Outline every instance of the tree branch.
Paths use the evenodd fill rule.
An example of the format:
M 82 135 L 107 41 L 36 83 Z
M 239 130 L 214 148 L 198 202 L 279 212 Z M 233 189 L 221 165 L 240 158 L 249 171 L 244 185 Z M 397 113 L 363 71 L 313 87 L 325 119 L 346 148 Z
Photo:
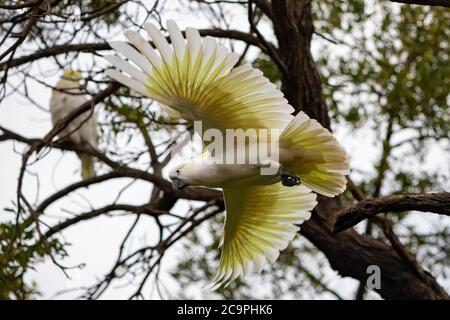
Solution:
M 152 208 L 149 204 L 145 205 L 138 206 L 126 204 L 112 204 L 104 207 L 87 212 L 79 214 L 72 218 L 70 218 L 52 227 L 44 233 L 44 237 L 48 238 L 54 235 L 54 234 L 63 230 L 82 221 L 91 219 L 99 216 L 103 214 L 110 213 L 114 211 L 124 211 L 139 214 L 145 214 L 153 216 L 157 216 L 163 214 L 168 214 L 170 213 Z
M 258 8 L 269 18 L 271 19 L 272 17 L 272 10 L 270 2 L 267 0 L 253 0 L 253 1 Z
M 40 59 L 54 56 L 71 52 L 90 52 L 111 50 L 110 44 L 106 43 L 93 43 L 69 44 L 59 45 L 44 49 L 38 50 L 31 54 L 13 59 L 7 62 L 0 63 L 0 70 L 3 70 L 7 68 L 15 67 Z M 201 29 L 199 31 L 202 36 L 211 36 L 219 38 L 224 38 L 242 41 L 246 43 L 257 47 L 266 52 L 266 47 L 262 44 L 258 38 L 248 33 L 236 30 L 210 29 Z M 267 43 L 268 46 L 275 48 L 275 44 Z
M 389 1 L 394 2 L 406 4 L 422 5 L 437 6 L 450 7 L 450 0 L 391 0 Z
M 390 212 L 414 211 L 431 212 L 446 215 L 450 215 L 450 193 L 446 192 L 439 192 L 441 193 L 418 194 L 409 194 L 395 195 L 378 198 L 367 198 L 350 207 L 343 209 L 338 217 L 337 221 L 334 228 L 334 232 L 337 233 L 352 227 L 365 219 L 372 217 L 379 213 Z

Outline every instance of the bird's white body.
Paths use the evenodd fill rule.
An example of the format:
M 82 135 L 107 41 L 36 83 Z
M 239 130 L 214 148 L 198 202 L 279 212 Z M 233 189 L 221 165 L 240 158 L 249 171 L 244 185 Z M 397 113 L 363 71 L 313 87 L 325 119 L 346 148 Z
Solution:
M 288 163 L 294 159 L 295 155 L 290 149 L 278 148 L 277 158 L 272 158 L 273 154 L 265 155 L 266 154 L 259 155 L 258 152 L 250 152 L 259 148 L 265 150 L 269 150 L 275 145 L 268 143 L 261 142 L 253 148 L 250 144 L 243 145 L 242 158 L 243 161 L 238 161 L 238 153 L 237 148 L 230 149 L 226 149 L 221 154 L 212 156 L 210 152 L 206 152 L 200 156 L 184 162 L 175 169 L 171 171 L 170 178 L 175 178 L 179 175 L 182 175 L 188 185 L 200 186 L 216 188 L 234 188 L 259 185 L 270 185 L 281 181 L 281 175 L 286 172 L 283 163 Z M 227 162 L 227 155 L 230 154 L 231 161 Z M 181 170 L 181 174 L 177 174 L 177 169 Z
M 64 78 L 59 80 L 55 87 L 57 90 L 53 90 L 50 102 L 50 108 L 52 121 L 53 125 L 66 116 L 77 107 L 89 100 L 81 92 L 79 83 L 80 82 Z M 69 123 L 67 127 L 59 133 L 59 137 L 67 137 L 72 142 L 76 144 L 88 143 L 90 145 L 95 148 L 97 147 L 97 130 L 96 119 L 87 112 L 73 121 Z
M 216 188 L 236 188 L 259 185 L 270 185 L 281 181 L 279 169 L 274 174 L 266 175 L 261 175 L 261 168 L 268 166 L 265 164 L 219 164 L 194 160 L 193 162 L 187 162 L 182 165 L 183 177 L 189 177 L 184 179 L 188 185 L 209 187 Z M 171 179 L 176 178 L 177 174 L 172 174 Z M 201 167 L 201 171 L 197 169 Z
M 72 111 L 84 103 L 89 100 L 82 94 L 78 78 L 65 77 L 63 76 L 58 82 L 53 90 L 50 102 L 50 108 L 52 123 L 55 124 L 66 116 Z M 96 149 L 98 137 L 97 132 L 97 123 L 95 115 L 88 112 L 78 117 L 72 121 L 58 134 L 59 138 L 65 141 L 69 141 L 74 144 L 88 146 Z M 82 163 L 82 172 L 83 178 L 88 178 L 94 176 L 93 167 L 93 158 L 87 154 L 77 153 Z

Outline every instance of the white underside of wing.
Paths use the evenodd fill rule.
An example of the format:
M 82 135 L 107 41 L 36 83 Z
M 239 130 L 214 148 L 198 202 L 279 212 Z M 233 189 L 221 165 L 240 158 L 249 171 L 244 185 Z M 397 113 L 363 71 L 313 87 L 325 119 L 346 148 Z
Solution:
M 278 257 L 280 252 L 286 248 L 300 228 L 296 225 L 308 219 L 316 203 L 316 195 L 304 186 L 285 187 L 280 183 L 270 185 L 231 189 L 224 189 L 224 193 L 227 211 L 225 225 L 221 241 L 222 252 L 220 260 L 219 270 L 210 287 L 215 289 L 234 280 L 239 276 L 243 276 L 254 271 L 259 273 L 267 263 L 274 263 Z
M 240 57 L 221 45 L 212 37 L 201 38 L 197 30 L 192 28 L 186 29 L 186 40 L 174 21 L 167 21 L 167 27 L 171 43 L 167 41 L 165 36 L 152 24 L 146 24 L 145 29 L 154 46 L 150 42 L 135 31 L 126 31 L 125 35 L 130 43 L 114 41 L 110 43 L 112 48 L 122 56 L 109 56 L 105 57 L 116 69 L 106 71 L 109 76 L 138 92 L 178 111 L 182 117 L 190 121 L 199 120 L 206 122 L 205 127 L 234 128 L 275 128 L 284 129 L 292 118 L 291 114 L 294 110 L 276 87 L 258 70 L 249 65 L 234 67 Z

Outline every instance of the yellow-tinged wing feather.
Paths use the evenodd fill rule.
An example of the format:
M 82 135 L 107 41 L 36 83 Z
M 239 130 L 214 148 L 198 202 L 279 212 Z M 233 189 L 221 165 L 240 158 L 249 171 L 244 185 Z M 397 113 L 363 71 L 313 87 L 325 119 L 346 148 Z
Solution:
M 281 183 L 270 185 L 245 187 L 247 188 L 224 189 L 224 194 L 227 214 L 221 242 L 222 251 L 218 273 L 210 286 L 215 289 L 234 280 L 238 277 L 253 271 L 260 272 L 267 260 L 272 264 L 277 258 L 280 251 L 286 248 L 300 228 L 296 225 L 308 219 L 311 211 L 316 205 L 316 195 L 307 188 L 302 186 L 297 186 L 289 188 L 284 187 Z
M 107 70 L 108 75 L 125 85 L 180 112 L 183 118 L 191 121 L 202 120 L 204 128 L 232 129 L 239 128 L 277 128 L 284 129 L 293 118 L 290 114 L 294 111 L 282 94 L 261 72 L 249 65 L 234 67 L 238 60 L 238 55 L 219 44 L 211 37 L 201 38 L 197 30 L 192 28 L 186 29 L 186 40 L 174 21 L 167 21 L 171 45 L 157 28 L 151 24 L 146 24 L 145 28 L 155 47 L 150 46 L 150 42 L 134 31 L 126 31 L 125 35 L 130 43 L 122 42 L 110 42 L 111 47 L 128 60 L 115 56 L 104 56 L 116 69 Z
M 300 112 L 281 134 L 280 139 L 281 156 L 290 159 L 283 162 L 284 167 L 293 172 L 300 177 L 302 183 L 316 192 L 326 196 L 332 197 L 344 192 L 346 185 L 346 180 L 345 175 L 349 174 L 349 164 L 346 152 L 332 134 L 315 120 L 308 117 L 304 112 Z

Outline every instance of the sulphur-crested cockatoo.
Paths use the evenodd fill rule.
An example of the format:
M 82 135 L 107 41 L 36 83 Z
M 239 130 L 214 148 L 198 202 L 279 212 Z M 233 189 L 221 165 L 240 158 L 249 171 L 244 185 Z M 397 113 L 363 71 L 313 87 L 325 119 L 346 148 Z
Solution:
M 73 70 L 65 70 L 63 74 L 52 92 L 50 103 L 50 110 L 53 125 L 66 116 L 73 110 L 89 100 L 83 94 L 80 88 L 80 73 Z M 88 112 L 78 117 L 68 124 L 66 128 L 59 133 L 59 137 L 65 141 L 69 141 L 74 144 L 79 145 L 89 146 L 95 149 L 97 148 L 97 125 L 95 115 Z M 76 152 L 82 163 L 81 174 L 83 179 L 87 179 L 95 176 L 94 165 L 94 158 L 86 153 Z
M 267 162 L 256 164 L 220 164 L 203 161 L 208 155 L 183 164 L 173 169 L 170 176 L 175 186 L 197 185 L 223 188 L 226 210 L 226 220 L 220 244 L 222 249 L 218 272 L 213 282 L 213 287 L 218 287 L 254 270 L 260 272 L 266 261 L 273 263 L 299 229 L 297 225 L 310 217 L 310 213 L 316 204 L 316 193 L 332 197 L 344 191 L 348 169 L 347 154 L 328 130 L 302 112 L 292 117 L 293 109 L 280 91 L 258 70 L 249 65 L 234 67 L 238 60 L 238 55 L 229 51 L 212 37 L 201 38 L 197 29 L 186 28 L 186 41 L 175 22 L 168 20 L 167 25 L 171 45 L 154 25 L 148 23 L 144 26 L 153 44 L 134 31 L 126 31 L 125 35 L 130 43 L 114 41 L 109 45 L 126 59 L 113 55 L 105 57 L 115 68 L 107 71 L 109 76 L 143 95 L 151 98 L 178 112 L 182 118 L 192 121 L 201 120 L 204 128 L 216 128 L 223 132 L 227 129 L 248 129 L 255 128 L 278 129 L 282 132 L 279 138 L 279 169 L 275 175 L 261 175 L 258 166 L 267 166 Z

